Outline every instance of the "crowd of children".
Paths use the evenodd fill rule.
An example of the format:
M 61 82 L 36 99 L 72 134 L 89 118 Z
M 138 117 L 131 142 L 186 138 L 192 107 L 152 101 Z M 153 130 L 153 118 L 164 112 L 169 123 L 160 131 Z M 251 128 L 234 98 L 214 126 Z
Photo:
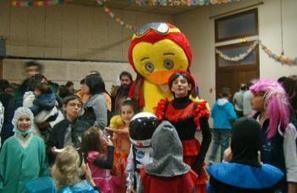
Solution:
M 236 118 L 251 114 L 244 110 L 244 99 L 246 87 L 242 85 L 241 91 L 234 96 L 235 109 L 225 88 L 211 110 L 207 107 L 206 101 L 197 101 L 190 96 L 196 86 L 192 75 L 185 71 L 177 71 L 170 76 L 168 86 L 173 95 L 173 100 L 166 99 L 159 101 L 154 113 L 142 112 L 137 107 L 137 103 L 128 97 L 129 88 L 133 81 L 130 73 L 124 72 L 120 74 L 122 85 L 114 90 L 111 97 L 106 90 L 104 82 L 99 72 L 92 71 L 81 80 L 81 88 L 76 94 L 70 81 L 62 88 L 53 87 L 54 83 L 45 78 L 38 63 L 32 62 L 27 64 L 26 72 L 31 72 L 14 95 L 1 87 L 0 99 L 8 99 L 7 95 L 11 96 L 14 102 L 14 108 L 1 108 L 9 117 L 2 116 L 2 129 L 1 133 L 2 143 L 0 157 L 0 193 L 48 192 L 69 193 L 75 192 L 102 193 L 157 193 L 161 192 L 186 193 L 228 193 L 249 192 L 293 193 L 297 192 L 297 149 L 296 112 L 297 80 L 292 77 L 286 77 L 278 81 L 266 80 L 257 80 L 249 87 L 250 104 L 254 112 L 250 118 Z M 209 149 L 211 141 L 213 142 L 208 169 L 205 163 L 206 155 Z M 216 163 L 217 148 L 221 147 L 220 162 L 225 151 L 225 160 L 221 163 Z M 214 128 L 212 133 L 208 122 L 210 117 L 214 118 Z M 7 124 L 10 117 L 11 126 Z M 8 107 L 8 103 L 2 106 Z

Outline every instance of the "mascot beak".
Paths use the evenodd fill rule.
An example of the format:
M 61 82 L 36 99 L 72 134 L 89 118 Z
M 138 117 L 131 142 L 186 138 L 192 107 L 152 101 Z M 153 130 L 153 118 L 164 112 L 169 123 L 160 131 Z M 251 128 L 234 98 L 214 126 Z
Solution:
M 168 81 L 170 77 L 174 71 L 158 71 L 151 73 L 148 77 L 147 75 L 147 79 L 151 82 L 155 84 L 160 85 L 167 84 Z

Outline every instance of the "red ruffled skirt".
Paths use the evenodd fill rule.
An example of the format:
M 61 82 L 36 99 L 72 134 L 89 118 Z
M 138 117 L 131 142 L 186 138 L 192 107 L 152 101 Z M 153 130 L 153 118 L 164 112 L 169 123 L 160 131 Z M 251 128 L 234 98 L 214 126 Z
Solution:
M 199 141 L 195 139 L 190 139 L 192 140 L 184 140 L 182 141 L 183 149 L 183 161 L 192 167 L 196 163 L 197 157 L 200 151 L 200 145 Z M 208 177 L 205 170 L 205 164 L 203 163 L 201 171 L 201 173 L 198 177 L 197 184 L 197 193 L 206 193 L 206 186 L 208 181 Z

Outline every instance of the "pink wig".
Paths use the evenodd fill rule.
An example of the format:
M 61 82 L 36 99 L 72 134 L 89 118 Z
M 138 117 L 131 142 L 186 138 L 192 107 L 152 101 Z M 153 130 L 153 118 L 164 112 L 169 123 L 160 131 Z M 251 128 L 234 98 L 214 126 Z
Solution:
M 269 139 L 273 137 L 277 132 L 279 124 L 280 126 L 283 130 L 283 133 L 289 123 L 289 103 L 287 95 L 285 91 L 281 85 L 276 81 L 270 80 L 258 80 L 254 85 L 250 87 L 251 92 L 254 94 L 261 92 L 264 92 L 264 103 L 265 107 L 264 108 L 266 112 L 269 119 L 268 136 Z

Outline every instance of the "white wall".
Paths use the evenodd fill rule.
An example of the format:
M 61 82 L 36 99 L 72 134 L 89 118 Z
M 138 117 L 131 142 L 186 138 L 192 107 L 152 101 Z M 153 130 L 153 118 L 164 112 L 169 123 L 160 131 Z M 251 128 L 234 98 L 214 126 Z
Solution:
M 259 32 L 260 38 L 265 45 L 271 49 L 274 53 L 279 54 L 281 53 L 281 38 L 280 5 L 280 0 L 265 0 L 264 5 L 259 7 Z M 285 55 L 291 58 L 297 57 L 297 10 L 297 0 L 283 0 L 283 19 L 284 47 Z M 267 78 L 276 79 L 281 76 L 297 74 L 297 66 L 292 67 L 292 66 L 283 65 L 277 62 L 270 58 L 261 50 L 260 59 L 260 77 Z
M 198 82 L 201 97 L 209 101 L 213 101 L 213 96 L 215 84 L 215 73 L 214 42 L 214 38 L 212 26 L 212 22 L 209 21 L 209 12 L 208 8 L 199 8 L 199 9 L 176 17 L 174 19 L 175 23 L 182 31 L 186 35 L 189 40 L 192 47 L 193 59 L 191 67 L 192 72 Z
M 112 60 L 123 61 L 127 61 L 127 51 L 131 36 L 131 31 L 123 28 L 106 14 L 101 6 L 84 6 L 68 4 L 45 7 L 11 7 L 8 0 L 0 0 L 0 36 L 7 38 L 7 54 L 15 56 L 42 57 L 85 59 Z M 112 11 L 127 23 L 135 26 L 139 26 L 150 21 L 171 21 L 171 17 L 166 15 L 116 10 Z
M 53 76 L 47 72 L 61 71 L 70 75 L 61 77 L 57 81 L 61 82 L 69 80 L 76 82 L 85 75 L 83 72 L 92 70 L 96 65 L 76 65 L 74 69 L 66 68 L 67 64 L 71 63 L 71 58 L 77 60 L 90 59 L 105 62 L 115 61 L 122 62 L 121 65 L 117 64 L 109 71 L 103 71 L 107 68 L 94 69 L 99 70 L 102 74 L 106 74 L 110 77 L 116 78 L 121 70 L 129 69 L 128 58 L 128 48 L 132 33 L 128 30 L 123 28 L 106 14 L 101 6 L 82 6 L 69 4 L 45 7 L 10 7 L 10 0 L 0 0 L 0 36 L 6 37 L 6 45 L 7 55 L 14 56 L 45 58 L 65 58 L 70 59 L 70 62 L 59 62 L 60 65 L 49 65 L 46 64 L 45 76 Z M 128 11 L 116 10 L 112 10 L 117 16 L 123 19 L 127 23 L 136 26 L 140 26 L 148 22 L 157 21 L 171 21 L 173 18 L 167 15 Z M 11 65 L 13 61 L 3 60 L 4 69 L 3 74 L 5 78 L 15 81 L 22 80 L 21 73 L 9 73 L 9 68 L 13 69 Z M 81 72 L 81 77 L 76 76 L 77 72 Z M 16 68 L 22 68 L 22 65 L 15 65 Z M 105 64 L 101 63 L 99 66 Z
M 212 104 L 215 99 L 215 57 L 214 20 L 208 17 L 222 13 L 223 13 L 253 4 L 259 2 L 258 0 L 244 0 L 236 3 L 221 5 L 204 7 L 179 15 L 174 18 L 175 23 L 184 32 L 191 42 L 193 53 L 193 61 L 191 70 L 197 77 L 200 86 L 201 96 L 206 99 Z M 276 54 L 280 54 L 281 50 L 280 21 L 280 0 L 265 0 L 263 5 L 258 6 L 259 28 L 259 39 Z M 297 0 L 284 0 L 284 17 L 284 42 L 285 54 L 290 57 L 293 58 L 297 57 L 297 10 Z M 260 78 L 267 78 L 276 79 L 281 76 L 297 74 L 297 66 L 294 67 L 282 65 L 270 58 L 260 49 Z
M 44 73 L 47 78 L 59 84 L 65 84 L 66 81 L 69 80 L 73 81 L 77 90 L 80 84 L 80 80 L 84 78 L 86 74 L 90 73 L 90 69 L 96 70 L 100 72 L 103 79 L 104 79 L 107 92 L 111 90 L 112 85 L 119 84 L 118 75 L 124 70 L 130 72 L 135 79 L 136 75 L 132 68 L 128 63 L 124 62 L 88 62 L 70 61 L 66 61 L 50 60 L 52 61 L 44 60 L 36 60 L 45 66 Z M 4 59 L 3 72 L 3 78 L 15 83 L 20 83 L 24 78 L 23 63 L 29 60 L 9 59 Z

